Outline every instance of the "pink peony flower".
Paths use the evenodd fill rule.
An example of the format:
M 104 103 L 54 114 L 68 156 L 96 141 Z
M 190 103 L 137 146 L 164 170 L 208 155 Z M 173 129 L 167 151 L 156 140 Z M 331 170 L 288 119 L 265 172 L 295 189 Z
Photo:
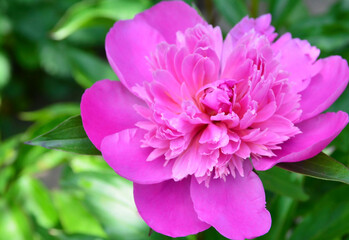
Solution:
M 232 29 L 223 42 L 220 28 L 209 25 L 190 7 L 182 2 L 162 2 L 130 20 L 117 22 L 106 37 L 106 51 L 109 62 L 122 82 L 103 80 L 96 83 L 83 94 L 81 105 L 81 111 L 84 127 L 93 144 L 102 152 L 103 157 L 118 174 L 133 182 L 135 202 L 141 216 L 148 225 L 157 232 L 174 237 L 195 234 L 212 226 L 225 237 L 235 239 L 253 238 L 265 234 L 270 229 L 271 217 L 265 206 L 265 194 L 261 181 L 252 169 L 266 170 L 281 162 L 295 162 L 305 160 L 316 155 L 332 141 L 348 123 L 348 116 L 345 112 L 323 113 L 338 97 L 348 84 L 349 72 L 347 62 L 338 56 L 317 60 L 320 51 L 305 41 L 292 38 L 288 32 L 277 39 L 268 14 L 255 19 L 245 18 Z

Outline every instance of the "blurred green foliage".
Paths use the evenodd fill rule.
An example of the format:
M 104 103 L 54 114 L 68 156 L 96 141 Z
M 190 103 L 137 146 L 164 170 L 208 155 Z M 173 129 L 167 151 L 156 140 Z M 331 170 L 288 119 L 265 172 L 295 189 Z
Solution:
M 132 183 L 116 175 L 99 156 L 83 156 L 61 151 L 53 151 L 37 146 L 29 146 L 22 143 L 47 132 L 65 120 L 80 113 L 79 102 L 84 89 L 92 85 L 95 81 L 106 78 L 118 79 L 107 63 L 104 51 L 104 37 L 116 20 L 130 18 L 159 1 L 130 0 L 0 0 L 0 229 L 0 239 L 22 240 L 41 239 L 45 240 L 148 239 L 171 239 L 153 232 L 148 238 L 149 229 L 137 214 L 132 195 Z M 273 224 L 269 233 L 258 239 L 279 240 L 332 240 L 349 240 L 349 186 L 342 183 L 325 181 L 275 168 L 260 174 L 266 190 L 268 208 L 273 216 Z M 187 3 L 195 5 L 209 21 L 222 26 L 225 32 L 247 14 L 254 16 L 269 12 L 273 15 L 273 23 L 279 33 L 291 32 L 293 36 L 308 40 L 321 49 L 321 57 L 337 54 L 349 60 L 349 0 L 334 1 L 324 12 L 315 14 L 313 8 L 321 1 L 281 0 L 208 0 L 202 1 L 186 0 Z M 347 127 L 326 151 L 336 159 L 349 167 L 349 127 Z M 349 113 L 349 88 L 329 110 L 334 111 L 343 110 Z M 185 239 L 225 239 L 212 228 L 196 236 L 190 236 Z

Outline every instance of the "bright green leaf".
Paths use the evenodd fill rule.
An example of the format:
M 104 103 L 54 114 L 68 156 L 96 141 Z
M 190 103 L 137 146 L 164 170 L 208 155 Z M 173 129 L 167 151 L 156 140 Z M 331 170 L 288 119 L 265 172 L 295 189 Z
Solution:
M 16 182 L 16 186 L 17 195 L 15 196 L 17 201 L 21 203 L 26 211 L 33 215 L 39 225 L 48 228 L 54 227 L 57 224 L 58 218 L 56 210 L 52 202 L 49 191 L 41 182 L 37 180 L 27 176 L 23 176 Z
M 90 25 L 96 24 L 96 19 L 109 19 L 113 21 L 133 18 L 135 14 L 140 12 L 147 8 L 149 3 L 143 0 L 103 0 L 99 1 L 83 1 L 76 4 L 71 7 L 60 21 L 55 28 L 52 33 L 52 37 L 57 40 L 63 39 L 70 35 L 79 29 L 84 27 Z
M 326 180 L 333 181 L 337 181 L 349 184 L 349 170 L 346 166 L 332 158 L 323 153 L 321 153 L 316 156 L 308 160 L 303 161 L 299 162 L 289 163 L 279 163 L 277 166 L 290 171 L 303 174 L 309 176 Z
M 93 155 L 99 155 L 100 153 L 94 146 L 89 139 L 86 134 L 82 125 L 82 121 L 80 116 L 76 116 L 68 119 L 50 131 L 26 143 L 33 145 L 38 145 L 50 149 L 55 149 L 60 150 L 82 154 Z
M 7 84 L 10 78 L 10 64 L 8 59 L 0 50 L 0 90 Z
M 9 203 L 4 199 L 0 199 L 0 235 L 1 239 L 12 240 L 31 240 L 32 238 L 30 226 L 28 219 L 19 206 L 18 206 L 13 203 Z
M 74 103 L 59 103 L 41 109 L 39 110 L 28 112 L 23 112 L 19 115 L 22 120 L 29 121 L 45 121 L 53 119 L 63 115 L 64 116 L 71 115 L 69 116 L 80 114 L 80 108 L 78 104 Z
M 96 217 L 103 227 L 110 239 L 118 239 L 122 240 L 135 239 L 135 240 L 148 239 L 148 233 L 149 229 L 140 217 L 135 206 L 133 198 L 133 190 L 132 183 L 118 176 L 114 173 L 92 172 L 83 172 L 75 174 L 69 171 L 63 176 L 62 186 L 68 189 L 74 189 L 84 192 L 84 201 L 91 213 Z
M 290 197 L 294 199 L 301 200 L 307 200 L 308 198 L 307 194 L 305 193 L 301 183 L 297 179 L 298 176 L 296 174 L 288 172 L 279 168 L 273 168 L 267 171 L 263 171 L 257 172 L 262 181 L 264 187 L 268 190 L 281 195 Z
M 55 204 L 58 210 L 59 217 L 63 226 L 64 232 L 71 234 L 88 234 L 95 235 L 104 238 L 105 234 L 100 225 L 96 220 L 85 207 L 80 200 L 76 197 L 66 192 L 60 191 L 55 191 L 53 194 Z

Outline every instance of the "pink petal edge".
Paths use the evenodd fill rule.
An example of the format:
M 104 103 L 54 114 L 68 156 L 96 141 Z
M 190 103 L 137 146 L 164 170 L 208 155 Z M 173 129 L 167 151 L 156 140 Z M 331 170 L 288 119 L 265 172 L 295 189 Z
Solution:
M 102 155 L 105 160 L 113 170 L 121 176 L 131 181 L 142 184 L 149 184 L 158 183 L 172 178 L 172 167 L 173 163 L 170 163 L 164 166 L 165 160 L 163 156 L 151 161 L 145 161 L 153 149 L 151 148 L 141 148 L 142 141 L 146 132 L 143 130 L 134 128 L 132 129 L 127 129 L 104 138 L 101 145 L 101 149 Z
M 89 138 L 96 147 L 100 150 L 100 146 L 103 138 L 109 135 L 125 129 L 134 127 L 135 123 L 143 119 L 140 115 L 135 112 L 133 108 L 133 104 L 144 105 L 144 103 L 132 94 L 118 81 L 102 80 L 97 82 L 90 88 L 85 91 L 82 97 L 81 104 L 81 114 L 83 126 Z
M 283 162 L 297 162 L 309 159 L 315 156 L 323 150 L 344 128 L 348 122 L 348 114 L 341 111 L 337 113 L 329 113 L 321 114 L 315 117 L 302 122 L 297 125 L 302 132 L 303 133 L 297 135 L 293 138 L 281 145 L 282 150 L 276 150 L 275 152 L 276 156 L 269 158 L 265 157 L 260 159 L 254 159 L 253 162 L 255 169 L 261 171 L 269 169 L 278 163 Z
M 226 178 L 226 182 L 222 179 L 212 179 L 208 188 L 203 183 L 199 184 L 195 178 L 192 178 L 191 187 L 191 196 L 194 204 L 194 208 L 198 215 L 200 220 L 204 221 L 211 225 L 221 234 L 229 239 L 242 240 L 246 238 L 250 239 L 264 234 L 269 231 L 271 224 L 271 215 L 265 207 L 265 195 L 262 183 L 256 174 L 252 170 L 242 178 L 238 173 L 235 178 L 230 175 Z
M 144 220 L 154 231 L 173 237 L 180 237 L 198 233 L 205 230 L 211 226 L 199 220 L 197 215 L 194 210 L 193 203 L 190 196 L 190 177 L 177 182 L 171 180 L 161 183 L 148 185 L 134 184 L 134 197 L 137 208 L 141 216 Z

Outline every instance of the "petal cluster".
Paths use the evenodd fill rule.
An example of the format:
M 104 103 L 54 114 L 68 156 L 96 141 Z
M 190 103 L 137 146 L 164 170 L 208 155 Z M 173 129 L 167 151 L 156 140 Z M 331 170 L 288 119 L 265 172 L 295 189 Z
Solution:
M 81 104 L 81 111 L 84 127 L 90 139 L 102 153 L 105 160 L 120 175 L 134 182 L 134 195 L 136 204 L 141 216 L 153 230 L 174 237 L 194 234 L 213 226 L 223 235 L 232 239 L 251 238 L 265 234 L 270 228 L 271 221 L 269 212 L 265 208 L 265 198 L 262 183 L 252 169 L 265 170 L 280 162 L 293 162 L 305 160 L 316 155 L 332 141 L 348 123 L 348 115 L 342 112 L 320 114 L 338 98 L 348 83 L 349 71 L 347 62 L 338 56 L 317 60 L 320 52 L 306 41 L 295 39 L 287 33 L 278 38 L 271 24 L 271 15 L 265 15 L 256 19 L 244 18 L 228 34 L 224 41 L 220 28 L 209 25 L 191 8 L 183 2 L 160 2 L 131 20 L 117 22 L 106 37 L 106 51 L 109 62 L 122 82 L 106 80 L 98 82 L 84 93 Z

